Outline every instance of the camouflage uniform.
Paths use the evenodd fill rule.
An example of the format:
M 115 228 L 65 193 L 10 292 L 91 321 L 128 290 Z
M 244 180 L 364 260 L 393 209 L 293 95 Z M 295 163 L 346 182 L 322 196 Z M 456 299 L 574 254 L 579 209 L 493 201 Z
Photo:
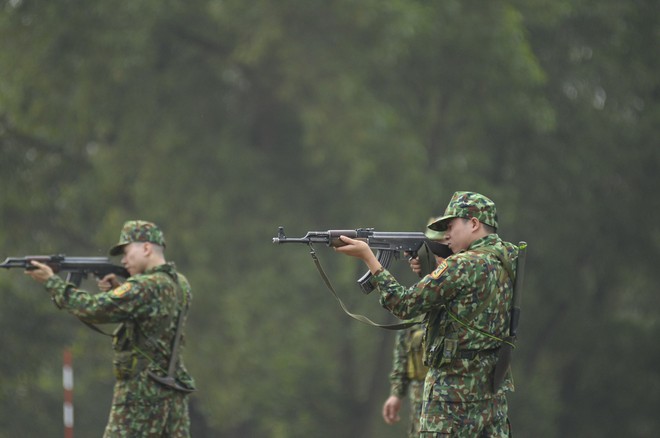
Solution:
M 494 393 L 492 387 L 492 376 L 497 357 L 496 351 L 507 334 L 512 296 L 512 282 L 500 259 L 508 260 L 515 266 L 518 250 L 515 245 L 501 240 L 496 233 L 472 242 L 467 250 L 450 256 L 420 282 L 408 289 L 399 284 L 389 272 L 384 270 L 373 278 L 381 293 L 381 304 L 398 317 L 405 319 L 427 313 L 426 349 L 425 362 L 431 367 L 425 381 L 420 431 L 421 438 L 446 436 L 463 437 L 506 437 L 510 434 L 505 393 L 514 389 L 511 374 L 507 375 L 503 385 Z M 470 192 L 457 192 L 451 200 L 443 217 L 429 227 L 443 232 L 447 222 L 456 217 L 476 217 L 481 223 L 497 227 L 495 206 L 487 197 Z
M 112 406 L 104 438 L 127 437 L 189 437 L 188 393 L 165 387 L 148 376 L 150 372 L 162 377 L 166 375 L 178 322 L 178 315 L 189 303 L 192 297 L 190 285 L 184 276 L 177 273 L 173 264 L 166 263 L 131 277 L 122 285 L 112 290 L 92 295 L 69 284 L 57 276 L 52 276 L 45 285 L 57 306 L 68 311 L 87 323 L 120 323 L 113 334 L 115 385 Z M 116 255 L 124 245 L 133 241 L 149 241 L 164 246 L 163 234 L 153 224 L 142 221 L 130 221 L 125 224 L 118 244 L 111 249 L 111 254 Z M 179 356 L 175 378 L 181 387 L 192 390 L 194 383 Z
M 413 438 L 419 437 L 419 429 L 422 406 L 422 394 L 424 381 L 428 368 L 423 364 L 422 337 L 424 329 L 418 325 L 405 330 L 401 330 L 396 333 L 392 370 L 389 376 L 390 382 L 390 394 L 402 399 L 409 395 L 410 410 L 409 429 L 408 437 Z

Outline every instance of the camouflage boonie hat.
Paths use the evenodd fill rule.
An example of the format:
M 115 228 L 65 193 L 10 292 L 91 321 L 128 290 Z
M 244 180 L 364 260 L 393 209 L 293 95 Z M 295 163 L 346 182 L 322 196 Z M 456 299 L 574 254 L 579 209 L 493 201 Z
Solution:
M 463 218 L 477 218 L 481 223 L 492 226 L 496 231 L 498 227 L 496 207 L 493 201 L 483 195 L 473 192 L 460 191 L 454 193 L 445 211 L 443 216 L 439 218 L 428 227 L 432 230 L 441 231 L 445 231 L 450 220 L 458 217 Z
M 109 249 L 109 254 L 115 256 L 121 254 L 125 245 L 134 242 L 150 242 L 165 247 L 165 240 L 162 232 L 154 223 L 140 220 L 132 220 L 124 223 L 123 227 L 120 233 L 119 242 Z

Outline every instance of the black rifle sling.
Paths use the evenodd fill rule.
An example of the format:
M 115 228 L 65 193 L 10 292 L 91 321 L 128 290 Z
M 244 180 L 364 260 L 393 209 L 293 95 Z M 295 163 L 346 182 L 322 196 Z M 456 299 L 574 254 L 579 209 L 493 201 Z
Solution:
M 422 321 L 418 319 L 405 321 L 397 324 L 381 324 L 374 322 L 365 316 L 363 315 L 351 313 L 339 297 L 323 269 L 311 243 L 310 244 L 310 254 L 320 275 L 325 283 L 327 287 L 338 302 L 343 311 L 350 317 L 364 324 L 389 330 L 400 330 L 409 328 L 422 322 Z
M 512 304 L 510 314 L 510 319 L 509 334 L 506 338 L 506 342 L 502 344 L 499 351 L 496 365 L 493 372 L 492 387 L 493 392 L 497 392 L 503 383 L 511 367 L 512 353 L 517 337 L 517 330 L 520 313 L 520 306 L 525 267 L 525 263 L 527 247 L 527 242 L 521 241 L 518 246 L 519 250 L 516 262 L 516 270 L 513 291 Z
M 167 376 L 161 377 L 149 372 L 149 376 L 160 383 L 182 392 L 192 392 L 193 390 L 183 387 L 176 382 L 175 375 L 178 357 L 178 352 L 182 335 L 183 325 L 189 306 L 190 302 L 183 289 L 180 285 L 177 278 L 171 278 L 177 290 L 179 291 L 184 304 L 183 308 L 179 311 L 175 336 L 173 341 L 171 354 L 168 365 Z M 78 317 L 80 321 L 93 330 L 105 336 L 113 337 L 113 334 L 105 332 L 95 325 L 84 320 Z M 138 352 L 147 359 L 150 363 L 155 364 L 154 360 L 148 355 L 136 347 Z M 151 338 L 142 333 L 147 344 L 155 346 L 156 342 Z M 139 325 L 136 324 L 136 328 L 141 331 Z
M 173 276 L 172 280 L 176 288 L 180 293 L 183 305 L 178 314 L 177 326 L 171 349 L 171 353 L 168 365 L 167 375 L 164 377 L 159 376 L 149 371 L 148 374 L 152 379 L 162 384 L 180 392 L 189 393 L 194 391 L 194 389 L 187 388 L 180 385 L 175 376 L 179 354 L 178 353 L 182 336 L 184 320 L 189 308 L 190 301 L 184 290 L 181 286 L 177 278 Z M 148 341 L 153 342 L 152 338 L 148 338 Z
M 93 330 L 97 332 L 106 336 L 112 337 L 113 335 L 102 330 L 98 327 L 95 325 L 91 323 L 89 323 L 83 320 L 78 317 L 79 320 L 84 324 Z

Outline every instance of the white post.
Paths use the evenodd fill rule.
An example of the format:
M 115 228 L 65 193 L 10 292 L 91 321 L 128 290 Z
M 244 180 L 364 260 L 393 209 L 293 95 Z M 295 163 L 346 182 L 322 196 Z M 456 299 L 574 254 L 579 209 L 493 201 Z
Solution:
M 63 379 L 64 397 L 63 410 L 64 432 L 64 438 L 73 438 L 74 413 L 73 400 L 73 379 L 72 354 L 69 348 L 65 348 L 63 354 Z

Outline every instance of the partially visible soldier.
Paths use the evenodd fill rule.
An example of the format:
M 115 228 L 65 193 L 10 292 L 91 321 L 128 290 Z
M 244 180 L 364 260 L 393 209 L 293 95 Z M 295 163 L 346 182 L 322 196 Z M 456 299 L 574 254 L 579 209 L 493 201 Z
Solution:
M 49 266 L 33 261 L 34 270 L 27 270 L 26 274 L 43 284 L 57 306 L 68 311 L 88 324 L 105 323 L 120 323 L 113 335 L 114 358 L 113 365 L 116 381 L 109 420 L 103 438 L 133 438 L 153 437 L 186 438 L 190 436 L 190 424 L 188 408 L 188 394 L 194 390 L 194 382 L 181 360 L 181 347 L 187 311 L 192 297 L 191 288 L 186 278 L 177 272 L 173 263 L 166 262 L 164 255 L 165 241 L 162 231 L 152 222 L 136 220 L 126 222 L 121 231 L 118 243 L 109 250 L 111 255 L 123 254 L 121 262 L 131 275 L 122 285 L 112 273 L 98 282 L 101 293 L 91 294 L 68 283 L 54 273 Z
M 386 423 L 391 425 L 401 420 L 399 413 L 402 405 L 402 401 L 408 394 L 410 407 L 409 429 L 408 436 L 412 438 L 419 438 L 419 421 L 422 405 L 422 393 L 424 382 L 428 369 L 422 362 L 423 351 L 422 342 L 424 331 L 423 326 L 418 325 L 407 329 L 398 331 L 395 338 L 393 365 L 390 375 L 390 395 L 383 405 L 383 418 Z
M 372 282 L 379 289 L 381 304 L 402 320 L 427 315 L 426 349 L 425 362 L 430 368 L 425 382 L 420 430 L 420 438 L 445 436 L 460 437 L 511 437 L 506 392 L 513 390 L 513 381 L 509 370 L 501 386 L 494 387 L 494 372 L 498 357 L 498 351 L 508 333 L 516 264 L 519 252 L 519 247 L 502 240 L 497 234 L 498 223 L 495 205 L 492 200 L 478 193 L 461 191 L 454 193 L 442 217 L 428 227 L 434 230 L 446 232 L 446 241 L 454 254 L 441 263 L 434 271 L 409 288 L 402 286 L 380 263 L 365 241 L 340 236 L 346 246 L 336 247 L 335 251 L 363 259 L 373 276 Z
M 428 369 L 423 362 L 424 347 L 423 342 L 425 326 L 421 323 L 406 329 L 397 331 L 394 345 L 392 371 L 389 376 L 390 384 L 390 395 L 383 405 L 383 420 L 390 425 L 400 422 L 400 412 L 403 400 L 408 394 L 410 407 L 408 438 L 418 438 L 421 412 L 422 408 L 422 393 L 425 379 Z M 442 243 L 444 239 L 444 234 L 427 228 L 425 233 L 428 238 L 434 240 L 433 255 L 435 253 L 434 262 L 423 268 L 419 258 L 411 262 L 411 268 L 422 277 L 428 274 L 451 253 L 448 247 Z M 431 218 L 427 225 L 435 222 L 436 218 Z M 428 249 L 424 252 L 432 254 Z M 426 254 L 422 254 L 422 258 L 426 257 Z M 428 272 L 422 272 L 424 268 Z

